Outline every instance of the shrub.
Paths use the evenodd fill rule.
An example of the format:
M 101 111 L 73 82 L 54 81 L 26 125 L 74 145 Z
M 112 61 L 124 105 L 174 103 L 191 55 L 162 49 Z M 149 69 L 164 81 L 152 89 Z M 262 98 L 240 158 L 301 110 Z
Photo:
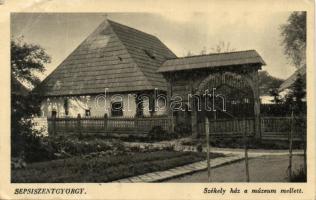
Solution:
M 125 150 L 123 143 L 118 140 L 104 140 L 95 138 L 93 139 L 78 139 L 82 137 L 78 137 L 73 135 L 71 136 L 66 136 L 68 137 L 63 136 L 51 137 L 46 140 L 49 144 L 54 150 L 60 157 L 67 157 L 67 153 L 70 157 L 70 155 L 79 155 L 88 154 L 94 152 L 99 152 L 111 150 L 120 152 Z M 59 155 L 60 153 L 63 155 Z
M 145 152 L 135 153 L 131 155 L 127 154 L 119 156 L 114 156 L 108 155 L 100 157 L 74 157 L 65 159 L 61 159 L 47 162 L 35 163 L 29 165 L 24 169 L 12 170 L 12 182 L 17 183 L 28 182 L 26 183 L 55 182 L 62 182 L 66 183 L 73 182 L 107 182 L 119 179 L 143 174 L 156 171 L 166 170 L 175 167 L 199 161 L 204 160 L 206 155 L 205 153 L 187 152 L 163 151 L 157 151 L 155 152 Z M 224 155 L 211 153 L 211 158 L 215 158 Z
M 185 136 L 190 135 L 191 131 L 191 126 L 189 124 L 181 122 L 182 123 L 178 123 L 175 127 L 174 130 L 177 135 L 181 137 L 181 136 Z
M 155 126 L 149 131 L 148 135 L 150 140 L 158 140 L 158 141 L 167 139 L 169 137 L 167 132 L 164 130 L 163 130 L 161 126 Z
M 32 129 L 33 124 L 32 124 L 31 120 L 21 120 L 19 123 L 19 131 L 13 131 L 11 134 L 11 140 L 12 144 L 11 147 L 12 157 L 19 158 L 26 161 L 27 162 L 33 162 L 49 160 L 53 158 L 54 158 L 53 151 L 53 150 L 49 145 L 48 147 L 44 141 L 43 143 L 43 138 L 44 138 L 41 132 L 37 130 Z

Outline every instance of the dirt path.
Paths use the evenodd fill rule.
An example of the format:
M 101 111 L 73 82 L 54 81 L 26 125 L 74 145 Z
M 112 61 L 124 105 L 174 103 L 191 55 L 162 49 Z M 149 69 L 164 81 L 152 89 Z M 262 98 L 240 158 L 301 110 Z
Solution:
M 288 156 L 263 156 L 261 157 L 253 158 L 249 160 L 250 182 L 287 182 L 287 176 L 286 172 L 288 165 Z M 244 161 L 234 163 L 216 168 L 212 170 L 212 178 L 213 182 L 244 182 L 245 180 Z M 164 181 L 167 182 L 182 182 L 186 183 L 191 182 L 207 182 L 207 171 L 204 171 Z M 296 170 L 303 164 L 303 156 L 293 156 L 293 169 Z

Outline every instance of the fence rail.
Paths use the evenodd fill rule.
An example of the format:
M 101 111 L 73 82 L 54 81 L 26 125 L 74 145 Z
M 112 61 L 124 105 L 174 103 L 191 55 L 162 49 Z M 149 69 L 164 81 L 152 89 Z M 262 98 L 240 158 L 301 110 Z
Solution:
M 291 123 L 293 123 L 293 136 L 293 140 L 302 140 L 304 136 L 305 138 L 306 136 L 306 118 L 293 118 L 293 122 L 291 117 L 262 117 L 261 120 L 261 138 L 267 140 L 288 140 L 289 138 L 289 134 L 291 131 Z
M 250 136 L 254 134 L 254 118 L 246 118 L 242 119 L 229 119 L 209 120 L 209 133 L 216 137 L 241 137 L 243 133 Z M 289 134 L 291 130 L 291 125 L 292 121 L 291 117 L 261 117 L 260 122 L 261 138 L 265 140 L 288 140 Z M 300 140 L 305 137 L 306 129 L 306 118 L 293 119 L 294 126 L 293 135 L 293 140 Z M 199 128 L 202 133 L 205 133 L 205 124 L 200 122 Z
M 155 117 L 135 118 L 111 118 L 105 117 L 97 117 L 81 118 L 80 116 L 76 118 L 71 117 L 65 118 L 48 118 L 48 131 L 50 135 L 54 135 L 64 133 L 78 133 L 82 132 L 87 133 L 102 133 L 117 132 L 122 133 L 124 132 L 134 134 L 138 133 L 143 134 L 148 133 L 153 127 L 159 126 L 166 131 L 170 131 L 170 119 L 166 116 Z
M 164 130 L 171 133 L 171 119 L 167 116 L 136 118 L 118 118 L 98 117 L 81 118 L 80 116 L 76 118 L 48 118 L 48 133 L 52 135 L 70 133 L 116 133 L 139 134 L 146 134 L 153 128 L 159 126 Z M 255 129 L 254 118 L 245 118 L 241 119 L 227 119 L 209 120 L 209 133 L 214 136 L 219 137 L 241 137 L 244 133 L 250 136 L 254 135 Z M 261 117 L 260 122 L 260 126 L 261 138 L 265 140 L 288 140 L 289 135 L 291 128 L 292 119 L 289 117 Z M 293 135 L 294 140 L 300 140 L 306 137 L 306 118 L 293 119 L 294 126 Z M 205 123 L 199 123 L 198 125 L 200 133 L 205 133 Z
M 254 119 L 252 118 L 246 118 L 242 119 L 226 119 L 210 120 L 209 123 L 209 133 L 215 136 L 220 137 L 238 137 L 242 136 L 243 133 L 246 133 L 248 135 L 253 135 L 254 133 Z M 204 123 L 200 123 L 199 126 L 201 132 L 205 133 L 205 128 Z

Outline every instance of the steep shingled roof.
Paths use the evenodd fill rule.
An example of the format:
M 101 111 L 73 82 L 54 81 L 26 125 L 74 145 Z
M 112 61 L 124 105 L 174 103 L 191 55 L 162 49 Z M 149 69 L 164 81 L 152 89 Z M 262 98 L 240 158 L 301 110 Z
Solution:
M 203 55 L 191 56 L 187 57 L 177 58 L 165 61 L 162 66 L 159 68 L 158 72 L 165 72 L 178 71 L 195 69 L 206 68 L 219 67 L 236 65 L 249 64 L 258 64 L 265 65 L 265 63 L 258 53 L 254 50 L 250 50 L 246 51 L 240 51 L 223 53 L 219 53 Z
M 155 88 L 166 90 L 166 81 L 161 74 L 157 73 L 158 69 L 165 60 L 175 58 L 175 54 L 164 45 L 157 37 L 109 20 L 106 20 L 92 33 L 63 61 L 42 83 L 39 88 L 45 96 L 74 95 L 92 94 L 103 93 L 105 88 L 109 88 L 108 92 L 121 92 L 132 91 L 151 90 Z

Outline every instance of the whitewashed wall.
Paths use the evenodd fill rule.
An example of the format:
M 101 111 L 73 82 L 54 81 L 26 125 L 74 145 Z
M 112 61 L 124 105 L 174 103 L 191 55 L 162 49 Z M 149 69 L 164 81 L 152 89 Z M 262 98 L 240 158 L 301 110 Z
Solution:
M 136 113 L 136 107 L 135 96 L 126 94 L 114 95 L 109 95 L 109 93 L 106 97 L 100 95 L 88 96 L 64 97 L 54 97 L 48 98 L 43 101 L 41 105 L 41 117 L 51 117 L 52 110 L 55 109 L 57 113 L 57 117 L 64 117 L 65 115 L 64 102 L 65 98 L 68 98 L 68 102 L 69 112 L 68 116 L 75 117 L 79 114 L 82 116 L 85 116 L 85 110 L 90 108 L 91 116 L 95 116 L 100 117 L 107 113 L 110 118 L 111 116 L 111 101 L 123 101 L 123 117 L 134 117 Z M 144 103 L 144 116 L 150 116 L 149 107 L 149 100 L 145 98 Z M 162 115 L 166 114 L 166 109 L 161 109 L 153 113 L 155 116 Z M 159 102 L 160 106 L 163 103 Z

